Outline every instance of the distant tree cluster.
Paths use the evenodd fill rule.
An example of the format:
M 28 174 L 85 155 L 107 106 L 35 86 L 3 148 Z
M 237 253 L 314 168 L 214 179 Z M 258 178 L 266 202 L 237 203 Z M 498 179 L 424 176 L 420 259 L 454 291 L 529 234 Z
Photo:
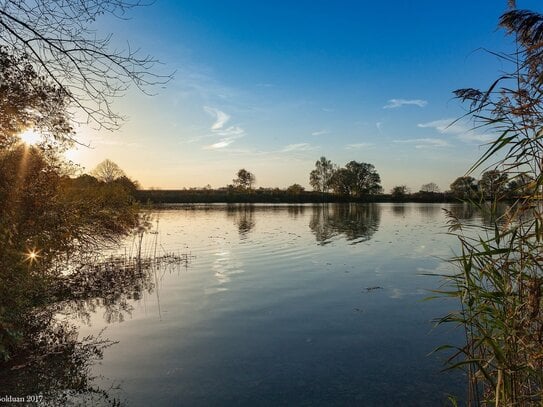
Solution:
M 291 195 L 299 195 L 305 191 L 305 188 L 299 184 L 295 183 L 296 184 L 293 184 L 286 189 L 286 192 Z
M 392 188 L 391 192 L 391 196 L 396 199 L 404 199 L 407 195 L 411 194 L 409 189 L 406 185 L 400 185 Z
M 523 173 L 515 174 L 510 178 L 507 173 L 494 169 L 483 173 L 480 180 L 476 180 L 473 176 L 466 176 L 458 177 L 450 186 L 450 192 L 456 197 L 462 199 L 472 199 L 481 198 L 486 200 L 511 198 L 528 194 L 534 188 L 534 180 Z
M 310 172 L 310 184 L 314 190 L 324 193 L 331 190 L 336 194 L 349 197 L 360 197 L 366 195 L 374 195 L 382 192 L 381 181 L 379 175 L 372 164 L 350 161 L 344 167 L 340 168 L 324 157 L 321 157 L 315 164 L 315 169 Z
M 196 202 L 319 202 L 324 200 L 328 202 L 346 202 L 351 200 L 373 202 L 451 202 L 460 199 L 509 199 L 527 194 L 535 188 L 534 180 L 523 173 L 510 176 L 506 173 L 495 169 L 484 172 L 479 180 L 469 176 L 458 177 L 450 186 L 450 190 L 442 192 L 435 182 L 423 183 L 417 192 L 412 192 L 407 185 L 395 185 L 388 194 L 383 194 L 380 176 L 372 164 L 354 161 L 347 162 L 344 167 L 339 167 L 323 156 L 315 162 L 315 168 L 310 172 L 309 181 L 314 191 L 306 191 L 302 185 L 295 183 L 283 189 L 261 187 L 255 188 L 256 178 L 254 174 L 244 168 L 238 170 L 232 184 L 213 190 L 210 185 L 202 188 L 192 188 L 175 191 L 167 191 L 148 194 L 139 190 L 139 185 L 126 176 L 122 170 L 113 162 L 106 160 L 99 164 L 91 174 L 99 181 L 104 182 L 114 181 L 118 184 L 122 184 L 141 200 L 150 199 L 157 202 L 188 202 L 192 199 Z

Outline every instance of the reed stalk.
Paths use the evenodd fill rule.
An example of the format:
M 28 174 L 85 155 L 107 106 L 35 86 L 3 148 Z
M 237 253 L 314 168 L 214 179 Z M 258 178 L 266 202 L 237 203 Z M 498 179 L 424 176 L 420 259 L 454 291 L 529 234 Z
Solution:
M 451 260 L 456 266 L 456 273 L 445 276 L 446 288 L 440 291 L 440 295 L 456 298 L 460 305 L 459 309 L 443 317 L 439 322 L 458 324 L 465 332 L 465 343 L 454 347 L 454 351 L 448 360 L 448 369 L 460 368 L 466 371 L 468 381 L 467 406 L 524 406 L 543 405 L 543 314 L 542 299 L 543 277 L 543 204 L 542 200 L 543 180 L 543 16 L 532 12 L 512 9 L 501 17 L 500 25 L 516 39 L 517 50 L 509 54 L 495 53 L 509 69 L 509 73 L 504 73 L 485 91 L 471 88 L 456 90 L 456 96 L 471 107 L 466 117 L 472 118 L 477 131 L 483 130 L 494 136 L 486 151 L 468 173 L 482 168 L 498 170 L 507 174 L 514 188 L 514 199 L 503 213 L 498 210 L 499 204 L 506 197 L 497 195 L 487 202 L 483 198 L 470 204 L 490 213 L 491 222 L 481 226 L 465 225 L 452 213 L 448 213 L 449 231 L 459 239 L 461 253 Z

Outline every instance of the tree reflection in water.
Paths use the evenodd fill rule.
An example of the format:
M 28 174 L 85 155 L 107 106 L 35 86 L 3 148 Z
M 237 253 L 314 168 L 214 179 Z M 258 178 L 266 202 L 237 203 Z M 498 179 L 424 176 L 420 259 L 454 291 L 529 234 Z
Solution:
M 232 218 L 235 224 L 237 225 L 239 234 L 241 239 L 246 239 L 250 231 L 255 227 L 256 223 L 254 218 L 255 206 L 252 204 L 229 204 L 226 209 L 226 213 L 227 217 Z
M 510 206 L 506 203 L 499 203 L 497 207 L 492 210 L 489 202 L 478 203 L 469 204 L 465 203 L 460 205 L 454 205 L 446 211 L 449 215 L 456 219 L 460 220 L 465 223 L 467 221 L 476 221 L 477 225 L 482 222 L 483 226 L 489 227 L 494 231 L 494 223 L 497 217 L 498 223 L 504 222 L 506 219 L 500 219 L 507 211 Z M 471 223 L 467 223 L 466 226 L 470 224 Z
M 97 386 L 91 372 L 93 365 L 103 357 L 103 351 L 115 343 L 101 335 L 79 338 L 77 326 L 67 320 L 79 320 L 89 324 L 91 314 L 99 308 L 104 308 L 104 317 L 107 323 L 123 321 L 132 311 L 131 301 L 141 299 L 143 294 L 158 291 L 158 269 L 163 273 L 178 269 L 180 265 L 186 266 L 191 261 L 189 256 L 166 255 L 151 259 L 130 260 L 114 258 L 98 263 L 83 265 L 51 287 L 47 305 L 26 315 L 21 315 L 19 327 L 12 327 L 21 333 L 22 340 L 16 354 L 8 361 L 0 362 L 0 396 L 23 397 L 36 395 L 42 397 L 41 405 L 50 406 L 81 405 L 98 406 L 102 405 L 115 406 L 123 405 L 120 396 L 121 388 L 113 385 L 105 389 Z
M 292 219 L 296 219 L 300 216 L 303 216 L 305 212 L 306 206 L 302 205 L 288 205 L 287 210 L 289 215 Z
M 313 207 L 313 211 L 309 226 L 321 246 L 330 243 L 335 236 L 343 235 L 348 240 L 355 244 L 370 240 L 373 235 L 378 229 L 380 223 L 381 213 L 381 207 L 376 204 L 327 204 L 317 205 Z
M 402 203 L 392 204 L 392 211 L 395 216 L 401 217 L 405 217 L 407 211 L 410 210 L 409 206 L 405 204 Z
M 428 204 L 426 205 L 416 205 L 416 208 L 422 219 L 424 219 L 428 221 L 432 221 L 439 217 L 443 212 L 443 205 L 439 204 Z

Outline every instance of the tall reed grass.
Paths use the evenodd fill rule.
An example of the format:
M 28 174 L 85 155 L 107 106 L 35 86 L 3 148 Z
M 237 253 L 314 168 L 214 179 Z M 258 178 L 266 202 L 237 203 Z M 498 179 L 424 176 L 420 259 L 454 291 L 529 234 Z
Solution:
M 512 9 L 501 17 L 500 26 L 515 38 L 517 50 L 509 54 L 494 53 L 510 72 L 503 74 L 485 91 L 471 88 L 456 90 L 456 96 L 470 107 L 467 117 L 472 118 L 478 131 L 486 131 L 495 137 L 486 151 L 470 170 L 470 173 L 478 169 L 496 169 L 506 173 L 515 184 L 516 198 L 503 215 L 498 212 L 498 204 L 503 197 L 497 195 L 491 202 L 470 202 L 475 206 L 490 213 L 491 223 L 484 226 L 466 225 L 449 212 L 449 231 L 458 237 L 460 244 L 459 254 L 451 261 L 457 266 L 455 274 L 445 276 L 447 286 L 439 294 L 458 299 L 460 308 L 443 317 L 439 322 L 459 324 L 465 330 L 465 343 L 456 347 L 448 361 L 450 368 L 463 368 L 467 373 L 468 382 L 467 401 L 468 406 L 522 406 L 543 405 L 543 314 L 542 299 L 543 277 L 543 210 L 542 196 L 543 174 L 543 16 L 534 12 Z

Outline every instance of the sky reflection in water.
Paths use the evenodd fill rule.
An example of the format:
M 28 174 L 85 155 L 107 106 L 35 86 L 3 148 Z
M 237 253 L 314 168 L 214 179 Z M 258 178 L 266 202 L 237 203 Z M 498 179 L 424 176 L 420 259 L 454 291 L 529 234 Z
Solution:
M 119 397 L 131 405 L 378 405 L 442 405 L 448 392 L 462 395 L 463 389 L 460 375 L 440 374 L 442 355 L 428 355 L 437 345 L 459 341 L 460 333 L 449 328 L 433 330 L 431 320 L 453 309 L 456 304 L 440 300 L 428 302 L 421 301 L 440 282 L 421 273 L 446 271 L 449 266 L 440 259 L 450 257 L 457 241 L 446 233 L 446 221 L 442 206 L 453 210 L 462 217 L 474 217 L 461 205 L 391 204 L 319 206 L 221 205 L 183 207 L 159 211 L 159 233 L 156 246 L 164 253 L 189 253 L 194 256 L 188 268 L 157 269 L 155 284 L 130 303 L 131 309 L 121 318 L 110 318 L 106 307 L 94 304 L 86 322 L 80 322 L 80 336 L 95 333 L 107 326 L 105 335 L 119 344 L 106 349 L 103 361 L 93 369 L 101 386 L 120 385 Z M 154 236 L 150 235 L 145 250 L 152 250 Z

